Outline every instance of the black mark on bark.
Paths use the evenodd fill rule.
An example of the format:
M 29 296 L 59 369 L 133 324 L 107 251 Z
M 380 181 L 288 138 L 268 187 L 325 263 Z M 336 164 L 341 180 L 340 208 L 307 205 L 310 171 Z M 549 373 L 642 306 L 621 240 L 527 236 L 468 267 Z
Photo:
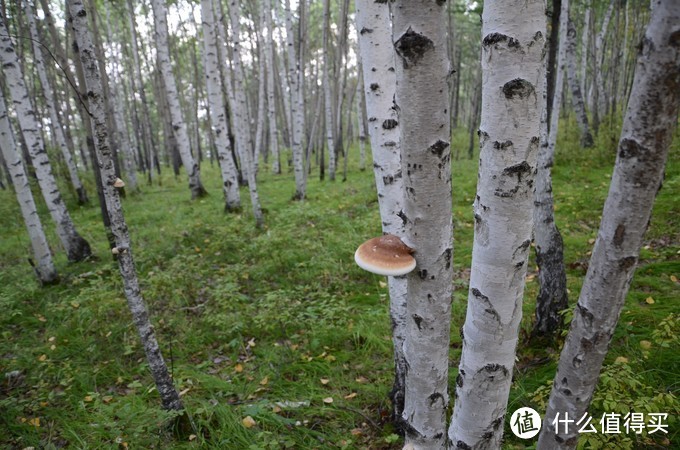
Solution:
M 504 150 L 508 148 L 513 146 L 513 142 L 509 140 L 507 140 L 504 142 L 494 141 L 493 146 L 494 149 L 500 150 Z
M 396 52 L 402 59 L 404 63 L 404 67 L 407 68 L 418 63 L 428 51 L 434 49 L 434 42 L 422 34 L 416 32 L 410 27 L 394 44 Z
M 619 224 L 616 229 L 614 235 L 613 242 L 615 246 L 620 247 L 623 242 L 624 242 L 625 234 L 625 227 L 623 224 Z
M 360 32 L 361 36 L 362 35 L 369 33 L 372 33 L 373 31 L 374 30 L 364 27 L 363 27 Z
M 507 99 L 513 99 L 517 97 L 521 99 L 524 99 L 535 93 L 535 89 L 532 83 L 526 80 L 519 78 L 517 78 L 508 82 L 503 86 L 502 90 L 504 94 Z
M 429 150 L 436 155 L 441 159 L 443 155 L 445 150 L 449 147 L 449 143 L 439 140 L 436 143 L 429 147 Z
M 421 324 L 423 320 L 424 319 L 420 316 L 416 314 L 415 313 L 412 317 L 417 326 L 419 331 L 421 330 Z
M 398 123 L 396 120 L 392 119 L 388 119 L 383 122 L 382 127 L 387 130 L 395 128 L 398 124 Z
M 500 33 L 490 33 L 484 37 L 483 42 L 483 46 L 486 47 L 504 42 L 507 42 L 508 48 L 519 48 L 520 44 L 518 40 L 504 34 Z

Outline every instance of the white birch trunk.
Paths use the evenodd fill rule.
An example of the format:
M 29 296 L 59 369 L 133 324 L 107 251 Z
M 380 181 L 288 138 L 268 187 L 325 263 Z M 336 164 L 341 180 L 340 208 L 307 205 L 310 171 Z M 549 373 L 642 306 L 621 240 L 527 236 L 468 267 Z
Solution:
M 235 102 L 232 106 L 236 128 L 237 147 L 239 154 L 242 169 L 246 176 L 256 226 L 260 228 L 264 226 L 264 219 L 260 204 L 255 171 L 251 156 L 252 142 L 250 127 L 247 117 L 245 90 L 243 79 L 241 56 L 242 48 L 240 38 L 240 2 L 232 0 L 229 5 L 229 13 L 232 32 L 231 36 L 233 45 L 233 74 Z
M 360 72 L 358 82 L 357 80 L 356 93 L 357 99 L 356 106 L 357 110 L 356 111 L 357 127 L 359 143 L 359 151 L 360 155 L 359 170 L 364 171 L 366 167 L 366 156 L 365 147 L 366 135 L 365 122 L 366 122 L 364 106 L 365 101 L 363 92 L 364 88 L 363 64 L 358 56 L 359 63 L 358 64 Z
M 298 60 L 296 56 L 294 32 L 293 31 L 293 16 L 290 4 L 290 0 L 285 0 L 286 16 L 286 31 L 288 66 L 288 77 L 290 88 L 290 103 L 292 126 L 291 134 L 294 172 L 296 185 L 296 190 L 293 198 L 296 200 L 304 200 L 306 196 L 306 187 L 307 179 L 304 161 L 304 151 L 302 139 L 303 138 L 304 114 L 301 108 L 301 86 L 299 74 Z
M 114 186 L 116 178 L 112 150 L 109 143 L 105 109 L 100 74 L 87 24 L 87 13 L 81 0 L 67 0 L 70 15 L 69 22 L 74 32 L 78 46 L 78 55 L 83 65 L 88 95 L 88 108 L 92 116 L 97 156 L 101 173 L 105 200 L 111 220 L 112 231 L 115 237 L 116 245 L 115 249 L 124 286 L 124 290 L 133 319 L 142 340 L 150 370 L 154 378 L 164 408 L 170 410 L 182 410 L 183 406 L 162 356 L 141 293 L 134 263 L 128 230 L 124 217 L 118 192 Z
M 586 0 L 584 18 L 584 24 L 581 33 L 581 51 L 580 74 L 581 92 L 585 95 L 587 91 L 586 88 L 587 66 L 589 47 L 591 12 L 591 0 Z
M 576 53 L 577 42 L 576 41 L 576 29 L 574 24 L 569 18 L 568 22 L 565 37 L 566 35 L 566 65 L 568 86 L 571 91 L 573 106 L 576 114 L 576 118 L 581 134 L 580 143 L 582 148 L 588 148 L 594 145 L 592 134 L 590 132 L 588 120 L 580 82 L 577 78 Z
M 225 107 L 222 94 L 218 56 L 218 50 L 215 32 L 215 15 L 212 0 L 202 0 L 201 4 L 206 82 L 210 115 L 211 130 L 214 136 L 223 185 L 223 190 L 225 198 L 225 211 L 239 211 L 241 206 L 237 172 L 235 162 L 232 155 L 231 146 L 228 136 L 228 127 Z
M 597 122 L 599 123 L 603 116 L 606 104 L 602 65 L 604 60 L 603 47 L 611 17 L 616 0 L 611 0 L 607 10 L 606 10 L 600 30 L 595 41 L 595 66 L 593 69 L 596 75 L 595 78 L 595 103 Z
M 336 156 L 333 131 L 335 126 L 333 116 L 332 86 L 329 77 L 329 68 L 331 64 L 331 58 L 329 54 L 328 45 L 329 38 L 330 0 L 324 0 L 323 7 L 323 51 L 322 82 L 324 93 L 325 127 L 326 135 L 326 144 L 328 152 L 328 170 L 330 181 L 335 181 L 336 161 Z
M 253 156 L 255 173 L 257 174 L 259 170 L 259 157 L 264 153 L 263 149 L 265 133 L 265 125 L 266 117 L 265 113 L 266 105 L 266 78 L 264 46 L 261 31 L 256 31 L 258 51 L 258 84 L 257 121 L 255 135 L 255 144 Z M 261 20 L 261 23 L 265 21 Z
M 382 3 L 371 0 L 356 0 L 356 25 L 360 58 L 362 62 L 364 83 L 358 83 L 366 87 L 360 98 L 365 94 L 367 115 L 369 116 L 369 132 L 372 151 L 374 174 L 383 233 L 404 237 L 404 223 L 400 215 L 404 206 L 404 186 L 401 162 L 400 128 L 394 102 L 396 91 L 395 56 L 392 45 L 389 7 L 387 3 Z M 390 396 L 393 404 L 393 420 L 399 425 L 404 407 L 404 388 L 406 369 L 403 346 L 406 333 L 406 305 L 407 293 L 405 276 L 388 277 L 388 284 L 394 349 L 395 379 Z M 361 121 L 358 129 L 364 130 Z M 360 121 L 364 119 L 360 113 Z
M 173 132 L 176 138 L 182 163 L 188 174 L 192 200 L 207 195 L 200 178 L 200 169 L 191 153 L 191 146 L 187 129 L 187 124 L 184 120 L 170 58 L 168 40 L 167 10 L 163 0 L 151 0 L 154 15 L 157 57 L 164 83 L 167 100 L 172 120 Z
M 452 288 L 452 205 L 450 149 L 450 121 L 447 78 L 451 68 L 447 53 L 446 3 L 426 0 L 399 0 L 393 3 L 393 40 L 396 53 L 396 84 L 395 108 L 399 115 L 402 171 L 404 179 L 403 209 L 398 216 L 405 224 L 404 242 L 415 250 L 416 269 L 407 276 L 407 320 L 404 353 L 407 367 L 403 417 L 406 443 L 417 449 L 443 449 L 446 441 L 446 413 L 448 406 L 448 353 Z
M 497 0 L 485 2 L 482 20 L 482 93 L 479 176 L 474 207 L 475 229 L 467 313 L 462 331 L 463 345 L 456 386 L 456 398 L 449 434 L 450 443 L 457 448 L 482 449 L 500 449 L 522 312 L 522 301 L 532 229 L 533 187 L 539 143 L 539 131 L 546 77 L 544 62 L 546 31 L 544 2 L 540 0 Z
M 539 293 L 536 300 L 536 318 L 532 334 L 542 336 L 553 336 L 562 325 L 562 318 L 559 313 L 568 307 L 567 284 L 563 253 L 563 239 L 555 223 L 554 214 L 554 205 L 551 170 L 553 162 L 558 130 L 565 71 L 567 39 L 567 27 L 569 11 L 569 0 L 561 0 L 561 6 L 555 84 L 549 125 L 545 113 L 541 118 L 540 144 L 535 182 L 534 205 L 533 211 L 534 219 L 534 240 L 536 252 L 536 262 L 539 268 Z M 546 98 L 542 102 L 547 105 Z M 545 98 L 542 92 L 541 99 Z
M 50 284 L 58 281 L 58 276 L 52 259 L 52 255 L 39 217 L 21 156 L 17 149 L 15 140 L 12 131 L 2 91 L 0 89 L 0 149 L 10 176 L 30 240 L 35 261 L 32 265 L 41 284 Z
M 34 61 L 44 96 L 43 101 L 48 112 L 51 124 L 51 131 L 54 141 L 59 148 L 70 176 L 71 183 L 76 192 L 79 204 L 84 204 L 88 202 L 86 191 L 80 179 L 75 162 L 72 155 L 72 151 L 67 145 L 65 135 L 56 110 L 54 93 L 47 76 L 46 68 L 40 41 L 35 21 L 35 12 L 28 2 L 24 0 L 23 5 L 23 11 L 26 16 L 30 30 Z
M 15 112 L 35 170 L 41 192 L 44 198 L 51 216 L 57 227 L 57 233 L 70 261 L 81 261 L 91 256 L 91 250 L 88 242 L 79 235 L 59 191 L 46 151 L 39 124 L 36 118 L 23 77 L 17 56 L 5 25 L 5 17 L 0 13 L 0 63 L 3 69 Z
M 281 174 L 281 168 L 279 150 L 279 133 L 276 121 L 275 77 L 274 76 L 276 69 L 274 62 L 273 43 L 273 31 L 271 9 L 271 0 L 264 0 L 263 12 L 265 21 L 266 35 L 264 40 L 265 62 L 265 68 L 267 83 L 267 101 L 268 111 L 267 109 L 270 140 L 270 155 L 272 162 L 272 172 L 275 174 Z
M 655 196 L 660 188 L 671 141 L 678 122 L 678 112 L 680 108 L 680 47 L 677 42 L 680 31 L 680 4 L 675 0 L 653 0 L 650 20 L 637 63 L 632 92 L 622 130 L 615 167 L 596 242 L 568 336 L 560 356 L 559 364 L 537 448 L 541 450 L 575 449 L 579 438 L 578 427 L 574 424 L 565 432 L 563 425 L 557 431 L 553 422 L 558 411 L 562 420 L 567 413 L 570 419 L 579 420 L 587 411 L 636 266 L 643 237 L 648 226 Z

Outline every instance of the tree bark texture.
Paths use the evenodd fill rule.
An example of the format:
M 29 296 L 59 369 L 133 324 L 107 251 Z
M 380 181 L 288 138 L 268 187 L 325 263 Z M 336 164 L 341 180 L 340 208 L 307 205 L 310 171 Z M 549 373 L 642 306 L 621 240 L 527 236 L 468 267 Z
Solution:
M 272 164 L 272 172 L 276 174 L 281 174 L 281 167 L 279 151 L 279 133 L 276 121 L 275 77 L 274 76 L 276 69 L 274 62 L 273 35 L 273 30 L 271 10 L 271 0 L 264 0 L 263 12 L 264 14 L 266 33 L 264 41 L 265 63 L 267 86 L 267 112 L 269 131 L 269 139 Z
M 545 113 L 541 119 L 541 142 L 538 154 L 538 161 L 535 185 L 533 212 L 534 216 L 534 241 L 536 253 L 536 262 L 539 268 L 539 293 L 536 300 L 536 318 L 533 328 L 533 334 L 537 336 L 553 336 L 561 326 L 563 322 L 560 312 L 568 307 L 567 283 L 563 252 L 563 240 L 560 232 L 555 223 L 551 168 L 553 164 L 563 92 L 566 56 L 567 28 L 569 9 L 569 0 L 561 0 L 560 29 L 557 45 L 558 49 L 555 67 L 555 88 L 552 99 L 541 95 L 548 111 L 547 105 L 552 105 L 552 113 Z
M 237 211 L 241 209 L 241 205 L 237 172 L 231 149 L 231 145 L 228 136 L 228 129 L 226 111 L 222 94 L 217 45 L 215 30 L 215 16 L 212 0 L 201 0 L 201 8 L 203 32 L 205 69 L 210 117 L 211 130 L 214 137 L 223 184 L 223 190 L 225 198 L 225 211 Z
M 326 144 L 328 152 L 328 174 L 331 181 L 335 181 L 336 163 L 336 158 L 334 133 L 335 123 L 333 119 L 333 106 L 332 85 L 330 80 L 329 73 L 332 58 L 329 51 L 330 15 L 330 0 L 324 0 L 323 7 L 323 50 L 322 83 L 324 91 L 325 130 L 326 132 Z
M 589 405 L 636 266 L 643 237 L 648 225 L 655 196 L 660 188 L 670 145 L 678 120 L 680 105 L 680 4 L 674 0 L 653 0 L 650 20 L 639 54 L 632 91 L 619 142 L 616 163 L 597 238 L 587 273 L 560 360 L 537 449 L 575 449 L 578 442 L 578 427 L 572 425 L 566 433 L 563 426 L 558 431 L 552 422 L 558 414 L 577 420 L 583 416 Z
M 372 152 L 374 173 L 383 233 L 404 237 L 404 223 L 400 215 L 404 207 L 404 182 L 401 161 L 401 144 L 399 118 L 394 102 L 396 90 L 395 55 L 392 45 L 389 4 L 366 0 L 356 0 L 356 26 L 358 38 L 360 57 L 362 61 L 367 115 L 369 119 L 369 133 Z M 394 350 L 395 378 L 390 396 L 393 406 L 393 421 L 399 426 L 404 407 L 404 398 L 406 367 L 403 345 L 407 330 L 406 302 L 407 296 L 406 276 L 388 277 L 388 283 Z
M 191 153 L 191 146 L 187 129 L 187 125 L 184 119 L 180 103 L 174 75 L 172 71 L 172 64 L 170 58 L 168 40 L 167 9 L 163 0 L 151 0 L 154 14 L 157 52 L 157 57 L 165 86 L 165 91 L 172 119 L 173 131 L 177 141 L 182 162 L 189 176 L 189 186 L 193 200 L 207 194 L 200 179 L 200 169 Z
M 44 198 L 51 216 L 57 227 L 57 232 L 70 261 L 81 261 L 92 255 L 89 243 L 79 235 L 59 191 L 46 150 L 40 129 L 23 77 L 19 62 L 5 24 L 5 18 L 0 15 L 0 59 L 14 108 L 25 141 L 37 176 L 41 192 Z
M 566 65 L 568 86 L 571 91 L 573 106 L 576 114 L 576 118 L 581 134 L 580 143 L 582 148 L 591 148 L 594 144 L 593 137 L 590 131 L 581 84 L 578 79 L 576 60 L 577 52 L 576 29 L 573 22 L 569 17 L 566 32 Z
M 123 280 L 125 293 L 133 319 L 142 340 L 150 370 L 154 378 L 164 408 L 170 410 L 183 410 L 182 403 L 172 381 L 170 374 L 162 356 L 141 293 L 133 258 L 128 230 L 123 213 L 119 195 L 114 185 L 116 179 L 111 148 L 109 144 L 105 105 L 103 101 L 100 74 L 87 24 L 87 13 L 81 0 L 68 0 L 69 14 L 69 23 L 75 34 L 78 45 L 78 56 L 82 63 L 85 73 L 88 109 L 92 115 L 97 154 L 104 187 L 104 194 L 110 216 L 116 243 L 115 251 Z
M 50 284 L 58 281 L 58 275 L 53 262 L 51 252 L 41 222 L 25 171 L 23 162 L 20 154 L 17 150 L 9 119 L 5 101 L 0 89 L 0 149 L 12 182 L 30 240 L 35 261 L 33 265 L 36 274 L 41 284 Z
M 477 193 L 474 205 L 475 228 L 467 314 L 461 333 L 463 344 L 458 376 L 456 380 L 456 398 L 449 434 L 450 445 L 456 448 L 481 449 L 500 449 L 522 313 L 522 303 L 532 227 L 533 186 L 539 143 L 540 122 L 546 78 L 544 68 L 546 31 L 544 3 L 540 0 L 497 0 L 485 2 L 482 20 L 482 103 L 480 131 L 480 154 Z
M 423 0 L 398 0 L 392 4 L 393 22 L 393 45 L 397 55 L 395 63 L 396 81 L 395 110 L 399 112 L 397 121 L 400 126 L 401 162 L 404 187 L 403 210 L 397 214 L 405 226 L 404 242 L 415 250 L 416 269 L 407 276 L 407 320 L 404 350 L 406 365 L 404 408 L 402 419 L 407 443 L 419 449 L 442 449 L 446 442 L 446 413 L 448 406 L 448 353 L 452 288 L 452 189 L 451 185 L 450 120 L 447 79 L 450 72 L 446 33 L 446 3 Z M 388 123 L 387 128 L 396 124 Z

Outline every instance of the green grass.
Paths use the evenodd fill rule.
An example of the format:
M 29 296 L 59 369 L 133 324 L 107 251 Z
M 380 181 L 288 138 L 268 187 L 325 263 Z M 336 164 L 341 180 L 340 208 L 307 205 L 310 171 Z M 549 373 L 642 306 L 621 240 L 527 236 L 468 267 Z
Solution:
M 7 448 L 183 448 L 259 449 L 402 448 L 388 421 L 392 366 L 387 291 L 382 279 L 356 268 L 352 256 L 357 244 L 381 232 L 372 172 L 359 170 L 353 159 L 348 182 L 319 182 L 315 171 L 309 179 L 307 202 L 292 202 L 293 175 L 271 176 L 261 164 L 259 187 L 267 222 L 266 230 L 256 231 L 249 207 L 247 191 L 241 191 L 245 207 L 240 215 L 224 215 L 218 169 L 204 163 L 203 180 L 211 195 L 192 203 L 185 178 L 175 179 L 166 169 L 160 186 L 144 186 L 142 194 L 128 196 L 124 202 L 138 273 L 164 355 L 172 369 L 175 383 L 198 428 L 194 436 L 175 437 L 167 425 L 172 417 L 163 412 L 128 311 L 116 263 L 111 259 L 97 206 L 68 204 L 79 230 L 93 245 L 96 260 L 68 265 L 44 208 L 40 212 L 54 248 L 61 284 L 40 289 L 26 260 L 31 251 L 13 193 L 0 190 L 0 308 L 0 374 L 0 447 Z M 677 197 L 680 193 L 680 152 L 676 141 L 638 267 L 606 364 L 606 376 L 621 383 L 596 394 L 594 408 L 611 407 L 603 393 L 616 392 L 623 407 L 643 403 L 677 416 L 680 364 L 677 348 L 680 331 L 677 302 L 680 289 L 670 276 L 680 277 L 680 242 Z M 617 130 L 602 133 L 596 150 L 579 150 L 574 123 L 565 122 L 566 136 L 559 146 L 554 173 L 557 221 L 564 234 L 572 304 L 576 300 L 606 194 L 614 157 L 611 141 Z M 464 321 L 473 233 L 471 205 L 475 194 L 477 160 L 454 160 L 455 287 L 452 317 L 451 376 L 452 387 L 461 348 L 457 330 Z M 521 345 L 508 411 L 527 405 L 543 411 L 559 348 L 527 343 Z M 528 282 L 521 334 L 525 339 L 530 329 L 537 286 L 534 280 Z M 454 135 L 454 144 L 466 155 L 467 135 L 463 131 Z M 506 426 L 507 448 L 524 448 L 527 443 L 512 439 Z M 673 443 L 678 436 L 676 420 L 668 437 Z M 627 436 L 633 443 L 640 446 L 650 439 Z M 249 415 L 256 423 L 249 429 L 241 422 Z M 3 377 L 16 370 L 18 378 Z M 95 190 L 88 179 L 91 198 Z

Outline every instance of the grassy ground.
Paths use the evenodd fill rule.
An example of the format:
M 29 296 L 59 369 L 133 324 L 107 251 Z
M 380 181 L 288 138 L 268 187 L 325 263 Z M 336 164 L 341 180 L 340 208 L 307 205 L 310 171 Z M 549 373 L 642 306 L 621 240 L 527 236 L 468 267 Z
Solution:
M 127 196 L 124 205 L 143 289 L 165 358 L 171 365 L 175 383 L 198 428 L 196 434 L 176 436 L 166 427 L 171 418 L 159 408 L 159 400 L 127 309 L 116 264 L 111 260 L 97 207 L 69 205 L 80 232 L 92 243 L 97 259 L 81 264 L 67 264 L 45 211 L 40 211 L 54 247 L 62 284 L 40 289 L 26 261 L 30 248 L 12 192 L 0 191 L 0 332 L 0 448 L 187 448 L 266 449 L 402 448 L 388 421 L 391 378 L 391 345 L 385 280 L 356 268 L 352 256 L 358 243 L 381 232 L 371 171 L 360 172 L 355 161 L 351 162 L 348 182 L 319 182 L 315 172 L 310 179 L 306 203 L 291 202 L 292 174 L 271 177 L 262 166 L 259 187 L 268 226 L 263 232 L 255 230 L 244 190 L 241 195 L 246 205 L 241 215 L 224 215 L 218 170 L 203 163 L 204 182 L 212 195 L 192 203 L 185 179 L 174 179 L 166 170 L 161 186 L 145 187 L 142 195 Z M 680 165 L 677 138 L 639 264 L 606 364 L 606 368 L 591 413 L 638 411 L 669 412 L 669 435 L 594 435 L 583 441 L 585 447 L 635 448 L 678 445 L 680 316 L 678 312 L 680 265 Z M 565 123 L 566 135 L 553 170 L 558 224 L 564 233 L 571 300 L 577 299 L 609 183 L 616 140 L 603 131 L 596 150 L 578 150 L 575 127 Z M 559 346 L 527 342 L 536 292 L 535 265 L 532 261 L 527 283 L 522 338 L 508 411 L 529 405 L 544 413 Z M 471 206 L 475 190 L 476 159 L 454 161 L 455 283 L 452 330 L 461 327 L 465 312 L 473 232 Z M 453 331 L 451 349 L 451 381 L 455 379 L 461 339 Z M 526 448 L 528 443 L 514 439 L 506 425 L 507 448 Z M 467 148 L 464 134 L 455 137 L 453 148 Z

